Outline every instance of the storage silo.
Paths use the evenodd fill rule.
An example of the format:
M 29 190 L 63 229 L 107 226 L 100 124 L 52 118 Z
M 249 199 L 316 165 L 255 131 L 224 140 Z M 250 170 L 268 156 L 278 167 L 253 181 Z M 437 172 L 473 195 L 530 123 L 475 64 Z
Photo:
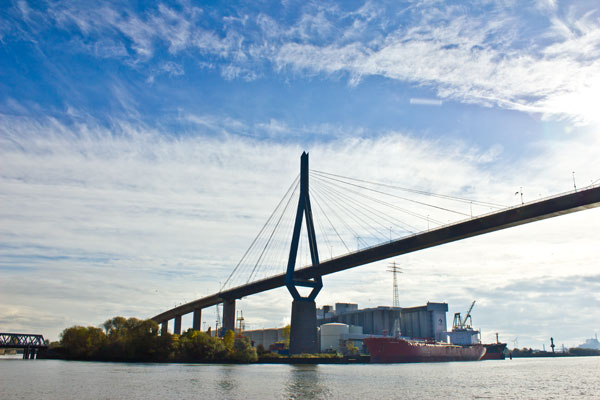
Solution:
M 324 352 L 330 350 L 340 351 L 340 342 L 342 338 L 342 335 L 347 335 L 349 332 L 349 325 L 341 323 L 329 323 L 321 325 L 320 332 L 321 352 Z

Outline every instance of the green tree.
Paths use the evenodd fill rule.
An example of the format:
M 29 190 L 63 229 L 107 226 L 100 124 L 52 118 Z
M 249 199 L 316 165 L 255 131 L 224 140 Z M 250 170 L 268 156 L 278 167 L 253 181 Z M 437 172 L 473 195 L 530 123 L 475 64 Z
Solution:
M 103 331 L 99 328 L 91 327 L 74 326 L 66 329 L 61 333 L 61 344 L 68 358 L 79 359 L 88 359 L 98 357 L 100 351 L 107 342 L 107 338 Z
M 219 339 L 202 332 L 190 329 L 182 335 L 179 340 L 179 358 L 189 361 L 223 361 L 225 358 L 228 352 L 223 341 Z
M 352 340 L 346 340 L 345 345 L 344 353 L 348 355 L 358 355 L 359 353 L 359 348 L 356 346 L 354 344 Z
M 233 350 L 235 339 L 235 333 L 231 330 L 227 330 L 227 332 L 225 333 L 223 341 L 226 349 L 230 352 Z
M 247 337 L 239 337 L 241 338 L 236 338 L 233 347 L 233 351 L 230 352 L 229 357 L 233 361 L 249 363 L 250 362 L 255 362 L 259 359 L 255 348 L 252 347 L 250 339 Z
M 291 329 L 291 325 L 289 324 L 282 329 L 282 334 L 283 340 L 285 344 L 285 348 L 289 348 L 290 338 Z

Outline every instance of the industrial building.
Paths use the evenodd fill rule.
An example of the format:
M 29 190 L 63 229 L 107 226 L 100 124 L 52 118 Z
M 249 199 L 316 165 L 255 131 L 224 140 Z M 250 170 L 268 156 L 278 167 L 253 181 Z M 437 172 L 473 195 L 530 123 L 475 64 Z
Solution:
M 353 326 L 361 326 L 364 335 L 388 335 L 393 334 L 395 321 L 399 318 L 401 334 L 408 337 L 430 339 L 438 341 L 446 341 L 446 334 L 447 328 L 446 313 L 448 309 L 447 303 L 436 303 L 428 302 L 425 306 L 411 307 L 406 308 L 398 307 L 380 306 L 375 308 L 359 309 L 357 304 L 349 303 L 336 303 L 334 308 L 327 305 L 317 309 L 317 325 L 332 323 L 341 323 Z
M 319 336 L 321 352 L 327 349 L 339 350 L 338 342 L 348 340 L 358 341 L 367 336 L 384 336 L 394 334 L 394 326 L 398 318 L 402 336 L 443 341 L 447 340 L 447 330 L 446 313 L 448 309 L 447 303 L 435 303 L 429 302 L 423 306 L 402 308 L 398 307 L 381 306 L 374 308 L 359 309 L 357 303 L 335 303 L 335 307 L 327 305 L 317 309 L 317 325 L 320 327 L 324 325 L 329 325 Z M 262 345 L 266 350 L 275 343 L 283 341 L 283 328 L 272 328 L 270 329 L 249 330 L 243 332 L 244 336 L 248 336 L 255 346 Z M 326 338 L 323 343 L 323 334 Z M 337 339 L 332 336 L 337 335 Z
M 243 335 L 250 339 L 254 346 L 262 345 L 266 349 L 278 342 L 282 342 L 284 340 L 283 333 L 283 328 L 271 328 L 269 329 L 248 330 L 243 332 Z

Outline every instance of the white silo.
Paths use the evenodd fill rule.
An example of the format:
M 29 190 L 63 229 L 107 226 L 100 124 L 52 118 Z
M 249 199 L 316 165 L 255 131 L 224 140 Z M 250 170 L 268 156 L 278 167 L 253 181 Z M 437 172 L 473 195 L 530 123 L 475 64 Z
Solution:
M 339 323 L 330 323 L 321 325 L 320 330 L 321 348 L 321 352 L 324 352 L 330 350 L 340 351 L 340 342 L 343 335 L 347 335 L 349 332 L 349 327 L 347 324 Z

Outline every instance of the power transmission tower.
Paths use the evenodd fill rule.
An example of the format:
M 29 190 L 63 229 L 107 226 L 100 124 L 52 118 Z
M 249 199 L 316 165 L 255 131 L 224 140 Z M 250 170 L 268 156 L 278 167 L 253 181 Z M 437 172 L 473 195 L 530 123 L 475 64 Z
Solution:
M 397 309 L 400 307 L 399 300 L 399 296 L 397 280 L 397 274 L 402 272 L 401 268 L 397 265 L 395 261 L 390 263 L 388 271 L 393 273 L 393 306 L 395 310 L 396 316 L 394 320 L 394 333 L 393 333 L 395 337 L 401 337 L 400 316 L 400 311 Z
M 401 268 L 397 265 L 395 261 L 391 263 L 390 262 L 389 269 L 386 271 L 394 273 L 393 274 L 393 307 L 400 307 L 399 300 L 399 296 L 397 280 L 397 274 L 402 272 Z

